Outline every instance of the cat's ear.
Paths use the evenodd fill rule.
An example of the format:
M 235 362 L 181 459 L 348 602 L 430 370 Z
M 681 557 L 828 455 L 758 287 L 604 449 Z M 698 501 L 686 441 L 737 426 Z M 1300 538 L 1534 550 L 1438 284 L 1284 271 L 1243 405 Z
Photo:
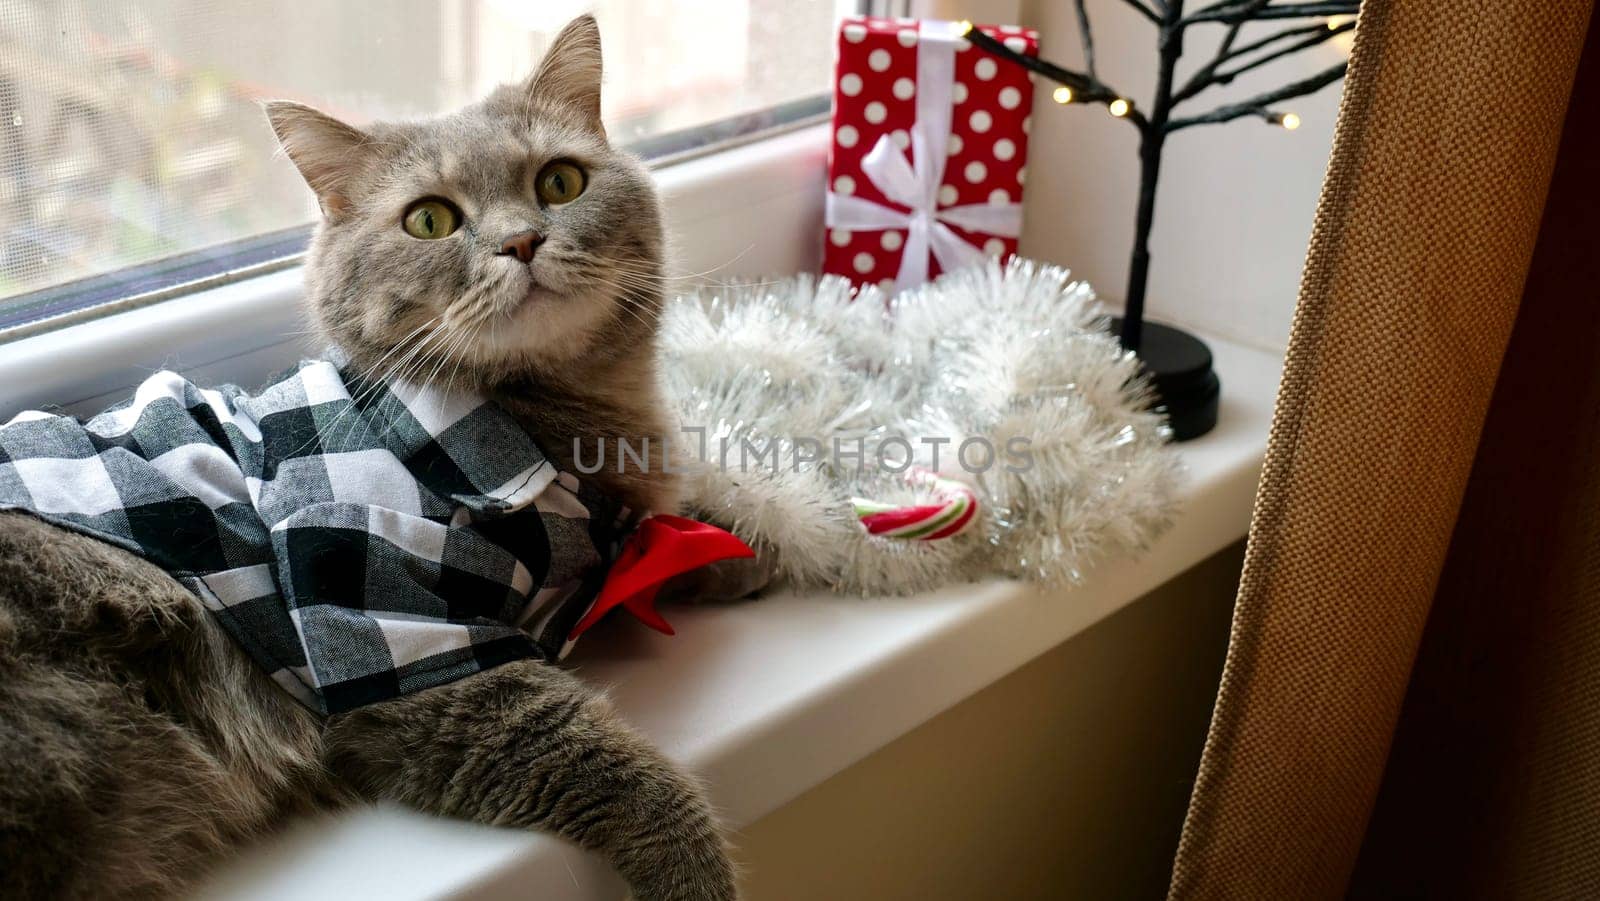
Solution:
M 585 14 L 572 20 L 553 40 L 535 73 L 524 83 L 523 90 L 528 99 L 560 104 L 576 110 L 586 122 L 603 133 L 600 116 L 600 101 L 602 58 L 599 28 L 593 15 Z
M 365 165 L 370 137 L 360 130 L 304 104 L 282 100 L 264 102 L 263 108 L 283 149 L 317 197 L 325 216 L 331 219 L 339 219 L 350 207 L 350 190 L 352 179 Z

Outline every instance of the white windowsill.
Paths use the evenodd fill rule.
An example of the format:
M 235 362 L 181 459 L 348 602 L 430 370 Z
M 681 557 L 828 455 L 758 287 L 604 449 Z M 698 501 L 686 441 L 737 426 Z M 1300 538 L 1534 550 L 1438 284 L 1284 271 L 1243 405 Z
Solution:
M 1215 432 L 1178 448 L 1189 470 L 1183 511 L 1173 527 L 1142 557 L 1107 562 L 1075 590 L 1054 592 L 1008 581 L 959 586 L 919 597 L 886 599 L 783 595 L 732 606 L 671 610 L 677 637 L 661 637 L 619 617 L 604 622 L 574 656 L 579 675 L 596 686 L 607 686 L 620 711 L 670 756 L 703 776 L 729 827 L 742 828 L 1241 538 L 1246 533 L 1282 361 L 1271 354 L 1211 340 L 1224 390 L 1221 421 Z M 464 898 L 524 897 L 533 886 L 542 899 L 619 899 L 625 890 L 597 859 L 549 837 L 427 818 L 395 807 L 376 807 L 301 826 L 245 857 L 210 886 L 205 897 L 240 899 L 307 897 Z

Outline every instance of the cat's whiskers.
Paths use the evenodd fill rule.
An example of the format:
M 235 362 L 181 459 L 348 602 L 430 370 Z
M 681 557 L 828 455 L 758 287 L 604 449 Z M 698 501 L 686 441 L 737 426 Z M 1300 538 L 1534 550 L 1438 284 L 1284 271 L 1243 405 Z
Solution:
M 596 266 L 589 267 L 588 273 L 591 278 L 612 280 L 621 283 L 625 283 L 642 291 L 654 294 L 660 294 L 664 283 L 663 279 L 617 266 Z
M 448 392 L 454 392 L 456 379 L 460 373 L 462 364 L 465 359 L 464 355 L 457 353 L 456 361 L 448 380 L 446 390 Z M 493 317 L 484 320 L 480 320 L 474 328 L 470 337 L 464 343 L 469 346 L 476 341 L 484 325 L 489 322 L 494 322 Z
M 596 277 L 596 281 L 605 287 L 615 289 L 624 288 L 632 292 L 654 296 L 658 296 L 661 292 L 654 286 L 633 281 L 632 277 L 616 273 L 610 273 Z M 629 299 L 639 301 L 640 299 L 630 295 Z
M 409 341 L 426 328 L 438 322 L 440 317 L 436 315 L 418 326 L 402 338 L 388 351 L 374 363 L 371 369 L 376 371 Z
M 769 279 L 757 280 L 734 279 L 730 280 L 720 280 L 702 279 L 695 276 L 654 276 L 648 273 L 630 271 L 626 274 L 649 280 L 656 289 L 674 296 L 680 293 L 688 293 L 692 288 L 707 287 L 720 289 L 751 288 L 759 288 L 779 284 L 778 280 Z
M 620 271 L 626 271 L 663 285 L 676 282 L 694 282 L 698 284 L 721 288 L 744 287 L 759 287 L 776 284 L 776 280 L 752 281 L 737 280 L 729 281 L 710 280 L 705 277 L 730 267 L 750 252 L 756 245 L 752 243 L 725 262 L 700 272 L 672 275 L 662 273 L 660 264 L 644 258 L 629 257 L 610 261 L 610 265 Z M 643 264 L 641 269 L 633 264 Z
M 393 379 L 421 388 L 431 390 L 435 393 L 440 413 L 452 390 L 451 386 L 438 384 L 437 376 L 444 366 L 453 362 L 458 368 L 464 358 L 461 353 L 474 337 L 481 322 L 477 323 L 470 333 L 466 328 L 455 327 L 446 322 L 425 338 L 424 344 L 440 339 L 428 353 L 419 355 L 413 354 L 414 360 L 408 364 L 406 371 Z M 378 437 L 383 438 L 396 425 L 392 417 L 383 417 L 388 421 L 385 429 Z M 420 377 L 431 363 L 433 368 L 426 377 Z
M 386 376 L 376 378 L 365 384 L 350 398 L 350 402 L 326 425 L 318 427 L 306 441 L 289 455 L 298 455 L 313 443 L 333 435 L 333 430 L 343 423 L 349 427 L 342 437 L 346 438 L 359 422 L 359 417 L 355 415 L 363 401 L 369 398 L 382 386 Z M 379 366 L 421 331 L 436 322 L 437 316 L 416 328 L 392 347 L 371 369 L 376 370 Z M 422 336 L 406 356 L 394 366 L 400 365 L 427 343 L 428 336 Z M 346 417 L 351 417 L 357 421 L 345 423 Z
M 415 328 L 379 359 L 370 369 L 374 377 L 352 399 L 352 408 L 372 397 L 383 388 L 391 375 L 428 343 L 428 336 L 418 339 L 408 353 L 398 360 L 385 372 L 379 373 L 384 363 L 420 332 L 439 323 L 440 317 L 436 315 Z
M 315 325 L 308 325 L 303 328 L 287 329 L 280 333 L 281 337 L 286 338 L 322 338 L 325 334 L 325 330 Z
M 473 326 L 470 332 L 465 329 L 458 329 L 453 337 L 438 354 L 439 360 L 424 382 L 433 389 L 436 396 L 439 414 L 442 416 L 444 405 L 451 393 L 451 385 L 441 385 L 437 380 L 445 365 L 453 362 L 457 368 L 461 364 L 464 349 L 475 337 L 484 322 L 481 318 Z
M 440 342 L 436 350 L 448 343 L 453 331 L 447 324 L 441 323 L 437 329 L 428 333 L 408 357 L 405 371 L 397 375 L 392 371 L 376 382 L 376 387 L 380 388 L 386 385 L 399 382 L 418 387 L 424 386 L 426 382 L 415 381 L 414 377 L 429 360 L 430 356 L 426 354 L 420 354 L 421 349 L 442 336 L 447 340 Z M 374 413 L 386 424 L 376 437 L 381 441 L 396 425 L 394 417 L 384 413 L 385 402 L 394 397 L 403 407 L 403 401 L 399 401 L 396 395 L 391 392 L 374 406 Z
M 404 381 L 403 377 L 397 378 L 396 373 L 407 367 L 410 361 L 418 357 L 431 341 L 443 332 L 443 328 L 436 328 L 416 340 L 408 352 L 390 366 L 387 371 L 378 372 L 383 360 L 387 359 L 420 331 L 439 322 L 440 316 L 435 316 L 413 331 L 374 365 L 370 379 L 351 400 L 350 404 L 336 416 L 320 434 L 331 434 L 333 428 L 348 416 L 350 420 L 342 439 L 347 439 L 362 422 L 361 405 L 394 381 Z M 386 397 L 374 405 L 374 412 L 383 415 Z
M 619 310 L 630 315 L 645 328 L 653 328 L 660 315 L 659 305 L 647 304 L 632 296 L 629 290 L 654 290 L 641 286 L 631 286 L 614 278 L 596 278 L 596 283 L 602 288 L 607 290 Z
M 625 257 L 612 261 L 613 265 L 621 267 L 636 263 L 642 263 L 647 267 L 647 271 L 653 274 L 659 273 L 661 278 L 671 280 L 687 280 L 709 275 L 731 266 L 750 252 L 757 245 L 753 242 L 734 256 L 720 264 L 700 272 L 677 275 L 668 275 L 659 271 L 663 268 L 658 262 L 642 257 Z
M 515 312 L 515 307 L 505 308 L 498 295 L 509 279 L 509 271 L 500 270 L 476 284 L 448 307 L 445 315 L 454 320 L 460 328 L 479 327 L 489 321 L 510 316 Z
M 643 326 L 648 327 L 651 325 L 650 319 L 649 321 L 638 311 L 626 305 L 617 307 L 620 311 L 631 316 Z

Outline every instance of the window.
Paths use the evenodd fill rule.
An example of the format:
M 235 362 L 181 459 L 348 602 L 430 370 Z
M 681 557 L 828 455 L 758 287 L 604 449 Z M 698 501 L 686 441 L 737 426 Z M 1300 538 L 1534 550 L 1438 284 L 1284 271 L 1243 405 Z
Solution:
M 302 250 L 315 207 L 291 166 L 280 157 L 257 103 L 268 98 L 299 99 L 357 123 L 377 118 L 422 116 L 456 108 L 487 93 L 494 84 L 523 77 L 562 24 L 584 10 L 598 15 L 606 47 L 606 117 L 613 139 L 655 158 L 825 112 L 835 21 L 861 5 L 853 0 L 348 0 L 332 3 L 273 0 L 7 0 L 0 2 L 0 330 L 229 272 L 272 265 Z

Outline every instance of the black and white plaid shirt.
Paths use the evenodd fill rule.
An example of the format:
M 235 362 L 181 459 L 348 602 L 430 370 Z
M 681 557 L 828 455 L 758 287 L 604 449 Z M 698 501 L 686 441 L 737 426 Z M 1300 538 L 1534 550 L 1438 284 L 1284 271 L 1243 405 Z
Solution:
M 623 532 L 624 509 L 549 463 L 531 437 L 508 413 L 476 396 L 394 382 L 365 381 L 331 361 L 308 361 L 253 396 L 233 386 L 205 390 L 168 371 L 143 381 L 133 399 L 87 421 L 28 411 L 0 427 L 0 508 L 20 509 L 127 549 L 161 566 L 202 599 L 238 643 L 286 689 L 312 708 L 331 714 L 455 680 L 516 658 L 563 656 L 571 629 L 592 605 Z

